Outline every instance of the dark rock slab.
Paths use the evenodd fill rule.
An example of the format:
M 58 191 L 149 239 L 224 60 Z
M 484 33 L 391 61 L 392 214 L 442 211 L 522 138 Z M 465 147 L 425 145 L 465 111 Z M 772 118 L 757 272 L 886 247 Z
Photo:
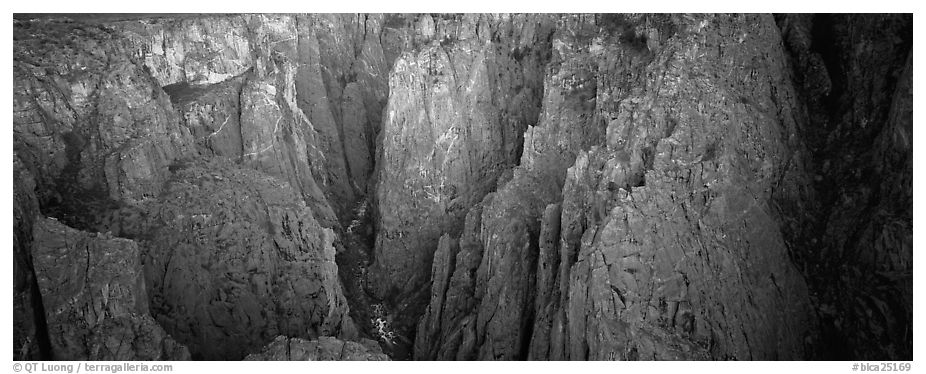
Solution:
M 112 227 L 120 227 L 123 234 L 139 238 L 144 248 L 145 278 L 149 286 L 153 315 L 173 335 L 190 346 L 194 356 L 209 359 L 239 359 L 281 334 L 289 336 L 311 338 L 328 335 L 352 338 L 358 333 L 349 315 L 335 263 L 334 231 L 321 227 L 299 196 L 288 184 L 259 172 L 216 160 L 210 163 L 178 169 L 161 198 L 136 208 L 126 209 L 113 216 Z
M 360 342 L 346 341 L 331 337 L 322 337 L 312 340 L 279 336 L 269 344 L 261 349 L 259 353 L 250 354 L 243 360 L 250 361 L 388 361 L 389 359 L 375 341 L 364 339 Z
M 150 315 L 143 270 L 137 244 L 132 240 L 113 237 L 107 234 L 94 234 L 72 229 L 51 218 L 39 218 L 35 221 L 32 248 L 33 261 L 44 307 L 53 358 L 61 360 L 189 360 L 190 354 L 186 347 L 172 339 Z

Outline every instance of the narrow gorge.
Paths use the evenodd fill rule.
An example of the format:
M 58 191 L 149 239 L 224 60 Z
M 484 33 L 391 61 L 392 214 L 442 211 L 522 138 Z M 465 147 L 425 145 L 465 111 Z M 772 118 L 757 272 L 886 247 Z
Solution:
M 913 17 L 909 14 L 201 14 L 16 14 L 13 21 L 13 356 L 22 360 L 913 360 Z

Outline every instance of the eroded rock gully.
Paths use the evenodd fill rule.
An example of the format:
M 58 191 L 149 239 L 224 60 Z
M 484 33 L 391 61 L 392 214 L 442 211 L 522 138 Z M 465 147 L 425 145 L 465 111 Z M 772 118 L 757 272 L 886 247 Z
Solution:
M 440 359 L 532 360 L 699 359 L 912 359 L 912 17 L 908 15 L 316 15 L 250 15 L 75 15 L 70 18 L 14 16 L 14 357 L 18 359 L 180 360 L 185 359 L 321 360 Z

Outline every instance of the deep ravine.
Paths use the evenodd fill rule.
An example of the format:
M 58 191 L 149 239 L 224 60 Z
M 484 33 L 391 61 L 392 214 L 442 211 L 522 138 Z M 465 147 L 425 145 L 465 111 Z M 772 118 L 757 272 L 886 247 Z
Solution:
M 699 14 L 417 14 L 17 15 L 13 19 L 14 358 L 20 360 L 771 360 L 912 360 L 912 69 L 912 16 L 904 14 L 830 15 Z

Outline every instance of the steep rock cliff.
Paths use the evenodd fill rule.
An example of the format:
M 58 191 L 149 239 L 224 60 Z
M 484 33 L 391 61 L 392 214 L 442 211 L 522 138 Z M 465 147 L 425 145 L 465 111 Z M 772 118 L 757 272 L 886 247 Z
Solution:
M 152 314 L 175 337 L 189 346 L 196 357 L 208 359 L 239 359 L 264 345 L 278 335 L 309 338 L 328 336 L 357 337 L 357 331 L 350 317 L 335 264 L 334 231 L 321 227 L 305 204 L 288 184 L 272 177 L 219 160 L 202 164 L 179 165 L 160 198 L 115 212 L 108 217 L 108 226 L 125 236 L 137 238 L 144 248 L 143 261 L 152 302 Z
M 561 259 L 561 284 L 568 284 L 569 293 L 560 297 L 566 320 L 564 343 L 566 357 L 581 359 L 633 358 L 648 359 L 798 359 L 808 357 L 804 344 L 813 344 L 815 322 L 804 280 L 791 263 L 771 198 L 794 158 L 803 157 L 795 148 L 798 115 L 793 112 L 797 101 L 773 19 L 769 16 L 712 16 L 687 20 L 670 20 L 654 31 L 676 30 L 661 48 L 646 48 L 653 53 L 651 61 L 635 64 L 628 50 L 604 55 L 634 88 L 627 92 L 619 82 L 599 86 L 599 92 L 613 100 L 602 108 L 610 118 L 606 143 L 579 156 L 567 176 L 562 217 L 585 228 L 579 237 L 563 231 L 563 253 L 575 254 Z M 643 27 L 641 35 L 655 30 Z
M 541 75 L 549 53 L 550 17 L 534 15 L 473 15 L 438 17 L 423 14 L 415 20 L 415 35 L 411 42 L 413 47 L 399 57 L 390 76 L 390 90 L 377 157 L 375 208 L 377 229 L 375 262 L 370 271 L 370 290 L 380 298 L 401 296 L 405 299 L 427 282 L 434 249 L 442 232 L 459 233 L 466 211 L 496 187 L 498 179 L 518 161 L 524 129 L 536 124 L 541 94 Z
M 310 122 L 297 104 L 295 44 L 268 44 L 272 37 L 296 35 L 286 22 L 258 22 L 252 36 L 265 42 L 252 51 L 254 65 L 241 70 L 221 70 L 221 77 L 207 74 L 161 87 L 166 75 L 150 75 L 136 41 L 125 38 L 126 20 L 105 26 L 65 20 L 16 21 L 14 57 L 14 150 L 16 154 L 15 263 L 16 355 L 23 358 L 81 357 L 119 359 L 177 358 L 147 346 L 115 347 L 110 343 L 148 334 L 155 346 L 167 333 L 189 345 L 194 358 L 240 358 L 280 334 L 309 338 L 328 335 L 356 338 L 334 262 L 337 218 L 314 178 L 329 173 Z M 135 300 L 150 298 L 152 320 L 146 307 L 76 330 L 62 329 L 58 311 L 42 307 L 57 297 L 56 289 L 39 287 L 33 259 L 36 245 L 55 238 L 52 232 L 33 230 L 36 215 L 50 215 L 75 228 L 131 238 L 139 242 L 148 292 L 134 292 Z M 204 214 L 223 213 L 227 226 L 203 226 Z M 104 257 L 98 267 L 106 269 L 126 263 L 118 258 Z M 83 336 L 92 336 L 85 348 L 73 342 Z M 214 177 L 218 182 L 204 186 L 195 183 Z M 210 163 L 217 174 L 202 175 Z M 79 285 L 83 278 L 62 279 Z
M 137 201 L 155 196 L 169 175 L 168 166 L 173 160 L 189 153 L 190 135 L 179 123 L 166 95 L 138 62 L 128 42 L 110 29 L 76 23 L 36 21 L 17 23 L 14 29 L 14 151 L 36 180 L 36 197 L 43 210 L 77 228 L 93 226 L 98 212 L 108 210 L 115 201 Z
M 422 358 L 449 357 L 491 359 L 592 359 L 805 358 L 804 339 L 814 335 L 814 322 L 804 281 L 792 265 L 777 225 L 780 219 L 770 207 L 770 191 L 790 165 L 788 149 L 797 125 L 792 110 L 795 96 L 772 18 L 765 16 L 602 16 L 563 20 L 554 43 L 556 51 L 547 79 L 542 124 L 525 135 L 525 151 L 512 180 L 484 203 L 480 228 L 464 228 L 464 238 L 476 238 L 473 253 L 466 253 L 462 244 L 450 286 L 473 275 L 463 256 L 482 256 L 473 281 L 459 282 L 476 301 L 468 312 L 444 308 L 438 344 L 454 345 L 458 335 L 471 342 L 449 351 L 415 352 Z M 421 325 L 418 336 L 435 336 L 427 325 Z
M 795 259 L 806 275 L 813 293 L 813 301 L 820 313 L 824 356 L 833 359 L 912 359 L 913 197 L 912 16 L 905 14 L 882 14 L 878 15 L 783 15 L 776 18 L 789 51 L 802 100 L 799 104 L 811 118 L 800 132 L 811 154 L 805 166 L 812 181 L 806 193 L 790 211 L 791 215 L 799 218 L 787 232 L 795 249 Z
M 292 359 L 381 359 L 382 349 L 364 337 L 377 338 L 392 358 L 443 359 L 910 359 L 912 351 L 912 16 L 898 15 L 255 15 L 77 16 L 78 21 L 14 18 L 14 337 L 14 358 L 136 359 L 209 358 Z
M 38 202 L 35 193 L 35 181 L 33 176 L 24 166 L 18 155 L 14 154 L 13 161 L 13 316 L 13 357 L 17 360 L 36 360 L 52 356 L 40 291 L 34 269 L 32 255 L 33 229 L 34 223 L 39 214 Z
M 75 228 L 86 229 L 97 227 L 100 215 L 123 202 L 134 202 L 155 196 L 169 175 L 168 165 L 177 157 L 187 153 L 186 140 L 188 136 L 179 125 L 166 95 L 133 56 L 126 41 L 106 28 L 68 22 L 14 21 L 13 149 L 14 153 L 14 273 L 15 357 L 22 359 L 40 359 L 53 357 L 42 293 L 37 282 L 32 257 L 36 216 L 50 215 Z M 128 357 L 125 352 L 115 352 L 120 357 Z M 72 279 L 77 285 L 86 280 Z
M 242 157 L 259 169 L 289 180 L 311 203 L 319 201 L 316 190 L 321 187 L 334 211 L 344 218 L 358 194 L 365 195 L 372 166 L 372 143 L 378 129 L 382 111 L 388 92 L 386 81 L 391 62 L 385 58 L 384 47 L 400 43 L 400 33 L 391 38 L 383 36 L 382 15 L 265 15 L 261 14 L 197 17 L 119 22 L 112 25 L 133 41 L 136 51 L 145 58 L 145 64 L 162 86 L 203 89 L 216 84 L 234 84 L 234 78 L 253 72 L 260 87 L 251 87 L 250 92 L 239 91 L 240 121 L 244 121 L 249 111 L 258 119 L 269 121 L 282 118 L 282 123 L 243 127 L 250 129 L 278 130 L 262 142 L 251 143 L 257 148 L 248 147 L 248 139 L 241 139 L 245 144 L 240 154 L 225 155 Z M 216 114 L 202 113 L 213 118 L 229 115 L 222 108 L 213 108 Z M 208 128 L 216 132 L 226 122 L 224 118 Z M 248 94 L 252 96 L 252 104 L 262 108 L 247 107 Z
M 534 287 L 532 274 L 536 256 L 530 242 L 539 234 L 539 219 L 546 205 L 558 199 L 565 172 L 579 150 L 599 141 L 603 135 L 602 125 L 592 121 L 595 90 L 594 68 L 586 58 L 566 62 L 559 53 L 572 48 L 576 39 L 590 32 L 594 17 L 575 16 L 562 19 L 553 40 L 554 54 L 544 80 L 544 98 L 539 124 L 526 132 L 520 166 L 516 167 L 509 181 L 496 192 L 487 196 L 479 207 L 469 211 L 460 241 L 460 247 L 447 295 L 463 302 L 446 302 L 443 313 L 432 308 L 426 314 L 442 313 L 440 337 L 419 347 L 434 346 L 439 355 L 426 355 L 416 351 L 416 358 L 499 359 L 513 359 L 521 357 L 526 344 L 533 306 Z M 496 336 L 500 342 L 497 347 L 483 347 L 486 341 L 496 340 L 485 335 Z M 418 337 L 425 340 L 436 332 L 419 329 Z M 505 304 L 498 310 L 500 300 Z
M 144 275 L 137 244 L 132 240 L 113 237 L 109 234 L 92 234 L 70 228 L 50 218 L 39 218 L 35 221 L 32 248 L 32 255 L 45 312 L 52 357 L 59 360 L 190 360 L 190 354 L 186 347 L 173 340 L 150 315 Z

